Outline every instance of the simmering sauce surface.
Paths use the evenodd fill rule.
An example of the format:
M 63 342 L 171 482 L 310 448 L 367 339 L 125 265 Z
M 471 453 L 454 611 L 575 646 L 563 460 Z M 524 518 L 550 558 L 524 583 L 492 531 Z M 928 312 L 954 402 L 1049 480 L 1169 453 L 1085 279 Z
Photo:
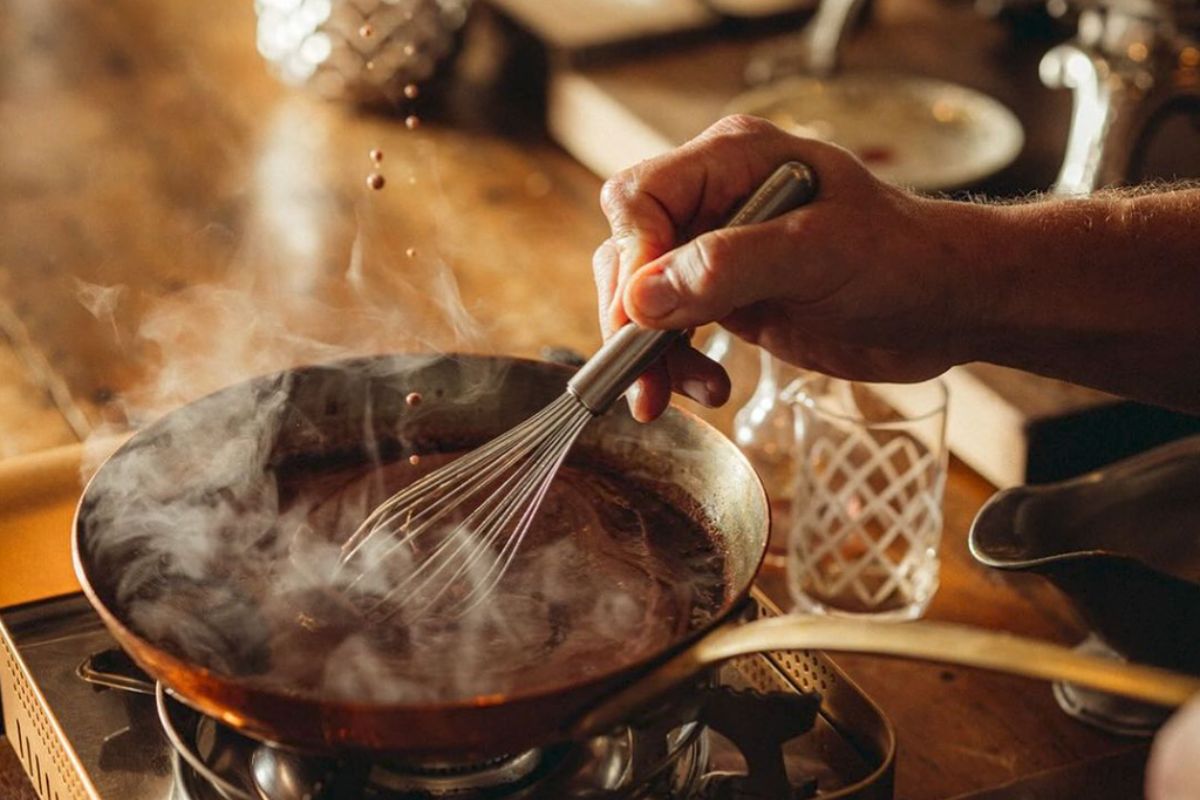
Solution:
M 385 620 L 363 615 L 363 592 L 369 602 L 401 577 L 392 562 L 356 561 L 353 571 L 335 569 L 340 548 L 370 510 L 400 488 L 450 459 L 447 455 L 422 455 L 415 465 L 406 457 L 382 467 L 296 472 L 278 479 L 278 524 L 235 567 L 227 590 L 199 592 L 187 584 L 159 599 L 216 627 L 222 619 L 240 630 L 236 635 L 179 637 L 170 644 L 190 658 L 266 688 L 336 700 L 387 703 L 444 702 L 491 694 L 520 694 L 566 686 L 644 660 L 711 620 L 724 604 L 727 590 L 724 555 L 704 526 L 645 481 L 585 462 L 567 463 L 553 481 L 534 524 L 498 589 L 463 616 L 435 612 L 409 619 L 401 596 L 397 611 Z M 352 595 L 346 592 L 346 582 L 365 570 Z

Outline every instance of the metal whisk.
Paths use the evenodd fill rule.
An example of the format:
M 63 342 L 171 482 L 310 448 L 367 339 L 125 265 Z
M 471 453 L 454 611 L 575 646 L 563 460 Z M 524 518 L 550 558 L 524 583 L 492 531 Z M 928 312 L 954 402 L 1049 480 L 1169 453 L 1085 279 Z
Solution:
M 616 332 L 571 379 L 564 394 L 522 424 L 406 487 L 375 508 L 343 546 L 338 569 L 362 565 L 344 584 L 364 613 L 383 620 L 402 610 L 411 619 L 438 607 L 451 614 L 463 614 L 487 598 L 510 568 L 554 477 L 584 425 L 605 411 L 683 332 L 646 330 L 630 324 Z M 807 166 L 793 161 L 779 167 L 731 218 L 726 227 L 762 222 L 805 204 L 816 194 L 815 176 Z

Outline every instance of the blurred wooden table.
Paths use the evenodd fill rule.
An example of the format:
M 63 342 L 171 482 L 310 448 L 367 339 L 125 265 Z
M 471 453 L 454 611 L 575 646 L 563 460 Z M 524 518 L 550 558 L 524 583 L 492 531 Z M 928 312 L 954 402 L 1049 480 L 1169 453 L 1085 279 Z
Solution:
M 359 113 L 285 89 L 267 75 L 254 48 L 252 3 L 20 0 L 0 6 L 0 422 L 0 457 L 76 440 L 106 426 L 135 422 L 244 375 L 353 351 L 452 348 L 535 354 L 547 344 L 589 352 L 598 343 L 588 257 L 607 232 L 596 202 L 599 182 L 548 141 L 523 98 L 526 88 L 470 46 L 454 81 L 414 107 L 424 124 L 410 132 L 397 116 Z M 1045 685 L 1007 677 L 864 657 L 836 659 L 888 713 L 900 733 L 897 797 L 940 799 L 1129 748 L 1132 743 L 1093 732 L 1060 714 Z M 957 465 L 948 484 L 944 579 L 930 616 L 1073 642 L 1081 633 L 1060 598 L 1038 580 L 992 574 L 972 563 L 965 549 L 966 527 L 991 488 Z M 383 150 L 384 190 L 366 188 L 371 148 Z M 0 788 L 18 783 L 12 759 L 0 758 Z M 1001 63 L 993 36 L 982 56 Z

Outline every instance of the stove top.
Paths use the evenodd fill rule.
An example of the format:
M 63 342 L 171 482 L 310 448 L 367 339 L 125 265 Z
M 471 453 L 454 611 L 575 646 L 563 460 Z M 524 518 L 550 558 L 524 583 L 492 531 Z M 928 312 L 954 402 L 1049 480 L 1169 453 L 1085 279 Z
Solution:
M 261 744 L 187 708 L 160 691 L 157 698 L 131 679 L 123 690 L 86 681 L 80 674 L 129 673 L 122 655 L 82 595 L 71 595 L 0 611 L 0 698 L 6 734 L 42 800 L 294 800 L 432 798 L 556 798 L 645 798 L 656 800 L 790 797 L 890 797 L 895 737 L 879 710 L 819 653 L 770 654 L 739 659 L 722 668 L 711 683 L 689 698 L 690 722 L 647 721 L 586 742 L 564 743 L 479 764 L 411 762 L 400 756 L 371 760 L 309 757 Z M 755 597 L 759 615 L 776 613 L 765 598 Z

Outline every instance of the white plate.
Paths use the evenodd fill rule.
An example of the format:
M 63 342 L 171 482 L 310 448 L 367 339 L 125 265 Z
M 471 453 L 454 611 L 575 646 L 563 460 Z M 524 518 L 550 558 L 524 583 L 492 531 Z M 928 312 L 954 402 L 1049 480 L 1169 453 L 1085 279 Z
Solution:
M 991 97 L 962 86 L 928 78 L 879 72 L 846 72 L 827 79 L 804 76 L 790 78 L 747 92 L 731 101 L 727 113 L 743 113 L 766 118 L 791 133 L 834 142 L 854 152 L 880 179 L 922 191 L 944 190 L 974 183 L 1004 168 L 1017 157 L 1025 140 L 1021 124 L 1010 110 Z

